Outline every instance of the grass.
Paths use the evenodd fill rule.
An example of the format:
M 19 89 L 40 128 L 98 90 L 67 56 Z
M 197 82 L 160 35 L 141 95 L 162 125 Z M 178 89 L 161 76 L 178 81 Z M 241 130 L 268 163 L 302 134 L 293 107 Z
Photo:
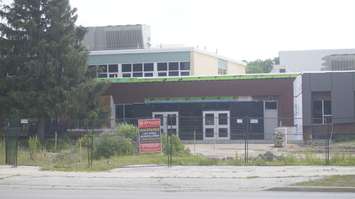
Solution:
M 148 164 L 163 165 L 167 165 L 167 156 L 163 154 L 140 154 L 125 156 L 116 156 L 106 159 L 93 160 L 93 168 L 88 168 L 88 163 L 86 150 L 82 150 L 80 154 L 77 148 L 73 147 L 68 149 L 63 150 L 59 153 L 53 153 L 45 151 L 40 151 L 35 154 L 33 159 L 31 159 L 30 152 L 20 147 L 18 155 L 18 165 L 33 166 L 39 166 L 46 170 L 71 171 L 103 171 L 130 165 L 143 165 Z M 228 166 L 240 166 L 244 165 L 253 166 L 300 166 L 321 165 L 325 165 L 324 158 L 320 157 L 315 154 L 307 151 L 302 157 L 293 155 L 287 155 L 275 160 L 269 161 L 261 159 L 251 158 L 246 165 L 242 158 L 227 159 L 223 160 L 215 159 L 210 159 L 204 156 L 199 155 L 185 154 L 173 156 L 173 165 L 198 166 L 207 166 L 211 165 Z M 355 157 L 350 155 L 338 155 L 331 158 L 330 165 L 345 166 L 355 166 Z M 0 153 L 0 160 L 4 159 L 4 153 Z M 3 160 L 0 164 L 4 162 Z
M 295 184 L 295 186 L 315 186 L 334 187 L 355 187 L 355 175 L 346 175 L 342 176 L 336 175 L 337 176 L 332 176 L 326 177 L 321 179 L 308 181 Z
M 2 140 L 0 136 L 0 164 L 5 164 L 5 143 L 3 139 Z
M 56 152 L 51 152 L 44 150 L 40 150 L 35 153 L 32 158 L 28 149 L 20 146 L 18 153 L 18 165 L 31 166 L 39 166 L 43 169 L 47 170 L 68 171 L 103 171 L 130 165 L 143 165 L 148 164 L 163 165 L 167 165 L 167 156 L 163 154 L 138 154 L 126 156 L 116 156 L 106 159 L 93 160 L 93 168 L 88 168 L 87 152 L 85 147 L 80 149 L 77 145 L 67 145 Z M 243 158 L 237 156 L 232 159 L 213 159 L 200 155 L 194 155 L 187 153 L 175 156 L 173 156 L 173 165 L 200 166 L 216 165 L 221 166 L 241 166 L 245 165 L 256 166 L 300 166 L 325 165 L 324 154 L 319 154 L 309 150 L 304 152 L 294 153 L 289 153 L 271 161 L 266 160 L 259 158 L 250 158 L 247 164 L 245 164 Z M 343 166 L 355 166 L 355 156 L 349 153 L 335 153 L 331 155 L 330 165 Z M 0 164 L 4 164 L 4 143 L 0 141 Z

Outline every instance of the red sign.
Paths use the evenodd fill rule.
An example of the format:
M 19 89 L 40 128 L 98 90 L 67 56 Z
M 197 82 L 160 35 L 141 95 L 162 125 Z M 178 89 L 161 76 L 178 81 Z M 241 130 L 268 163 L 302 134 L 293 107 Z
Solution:
M 138 121 L 139 135 L 139 149 L 140 153 L 148 153 L 161 152 L 161 144 L 160 123 L 160 119 L 143 119 Z
M 138 121 L 138 128 L 160 128 L 160 119 L 141 119 L 139 120 Z

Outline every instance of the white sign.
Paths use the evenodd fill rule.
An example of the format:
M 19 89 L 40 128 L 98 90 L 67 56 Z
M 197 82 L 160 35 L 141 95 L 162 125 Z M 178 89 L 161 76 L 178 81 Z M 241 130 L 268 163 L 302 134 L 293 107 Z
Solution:
M 243 119 L 237 119 L 237 124 L 242 124 L 243 123 Z
M 23 124 L 28 124 L 29 123 L 28 119 L 21 119 L 20 123 Z
M 250 123 L 253 124 L 257 124 L 258 123 L 258 119 L 250 119 Z

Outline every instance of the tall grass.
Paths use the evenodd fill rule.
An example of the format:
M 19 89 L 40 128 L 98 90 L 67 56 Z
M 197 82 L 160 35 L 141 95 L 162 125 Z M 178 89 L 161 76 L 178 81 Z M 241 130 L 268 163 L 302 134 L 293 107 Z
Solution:
M 3 164 L 5 164 L 5 141 L 1 136 L 0 138 L 0 165 Z

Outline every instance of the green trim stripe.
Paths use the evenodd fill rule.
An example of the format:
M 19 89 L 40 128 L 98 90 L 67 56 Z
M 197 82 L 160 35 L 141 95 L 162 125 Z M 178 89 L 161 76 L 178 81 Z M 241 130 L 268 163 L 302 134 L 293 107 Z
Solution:
M 145 103 L 168 103 L 187 102 L 191 102 L 210 101 L 233 101 L 239 99 L 239 97 L 235 96 L 202 96 L 200 97 L 159 97 L 149 98 L 145 98 Z
M 290 73 L 286 74 L 254 74 L 234 75 L 212 76 L 198 76 L 176 77 L 167 77 L 161 78 L 163 77 L 143 78 L 102 78 L 98 80 L 107 80 L 108 82 L 115 83 L 143 83 L 164 82 L 180 82 L 201 81 L 209 81 L 230 80 L 248 80 L 269 79 L 284 79 L 295 78 L 301 74 L 299 73 Z

